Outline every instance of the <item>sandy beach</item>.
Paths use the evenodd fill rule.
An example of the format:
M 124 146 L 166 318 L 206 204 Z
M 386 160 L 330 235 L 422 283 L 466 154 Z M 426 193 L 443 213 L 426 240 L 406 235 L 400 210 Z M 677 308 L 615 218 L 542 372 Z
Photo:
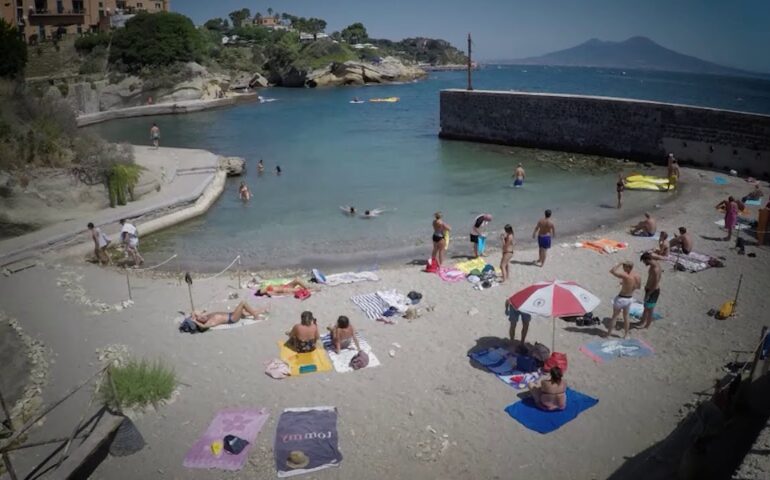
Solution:
M 82 259 L 47 256 L 37 266 L 0 279 L 0 310 L 49 351 L 50 370 L 41 396 L 47 405 L 100 368 L 97 349 L 124 344 L 133 356 L 162 360 L 174 368 L 183 383 L 172 402 L 134 419 L 148 446 L 130 457 L 107 457 L 91 478 L 136 479 L 274 478 L 273 442 L 278 417 L 284 408 L 328 405 L 337 407 L 342 466 L 304 476 L 319 479 L 504 479 L 525 477 L 549 479 L 601 479 L 611 477 L 624 463 L 664 439 L 696 402 L 707 399 L 715 379 L 725 375 L 722 366 L 736 359 L 746 360 L 758 340 L 767 302 L 770 261 L 766 247 L 748 246 L 755 258 L 737 254 L 732 243 L 703 238 L 725 235 L 713 222 L 722 217 L 713 206 L 730 194 L 740 197 L 751 188 L 742 178 L 730 177 L 727 185 L 715 185 L 713 172 L 683 168 L 683 189 L 677 200 L 653 212 L 660 230 L 673 231 L 682 224 L 694 235 L 696 251 L 725 258 L 725 266 L 696 273 L 678 272 L 665 262 L 658 312 L 664 316 L 649 329 L 630 332 L 653 347 L 655 355 L 643 359 L 623 358 L 599 365 L 578 350 L 582 344 L 598 339 L 599 329 L 557 321 L 555 350 L 566 353 L 570 364 L 565 378 L 571 387 L 600 400 L 598 404 L 555 432 L 544 435 L 528 430 L 503 411 L 523 394 L 469 362 L 468 351 L 509 336 L 504 302 L 512 293 L 538 280 L 574 280 L 603 300 L 594 314 L 608 318 L 619 282 L 607 272 L 621 260 L 633 260 L 645 280 L 647 272 L 638 260 L 641 252 L 657 245 L 653 239 L 631 237 L 622 224 L 572 237 L 558 237 L 558 211 L 554 216 L 557 234 L 544 269 L 529 264 L 538 256 L 531 235 L 533 225 L 514 225 L 517 244 L 508 284 L 477 292 L 468 282 L 448 283 L 414 265 L 390 265 L 377 272 L 381 281 L 322 288 L 304 302 L 291 298 L 257 299 L 248 288 L 239 288 L 233 272 L 208 280 L 196 277 L 193 289 L 196 306 L 210 311 L 231 309 L 240 300 L 227 298 L 233 291 L 253 305 L 271 307 L 269 319 L 251 326 L 196 335 L 178 332 L 179 310 L 189 311 L 188 291 L 179 274 L 132 273 L 133 306 L 114 308 L 127 299 L 126 278 L 121 272 L 84 263 Z M 366 338 L 383 365 L 351 373 L 327 372 L 274 380 L 264 374 L 265 363 L 278 356 L 277 343 L 305 310 L 312 310 L 322 328 L 346 314 Z M 238 472 L 187 469 L 181 465 L 186 452 L 218 410 L 227 407 L 266 407 L 271 415 L 253 447 L 246 467 Z M 387 325 L 367 319 L 350 300 L 352 295 L 390 289 L 422 292 L 421 307 L 436 306 L 420 318 Z M 68 435 L 90 397 L 85 391 L 59 408 L 31 433 L 30 440 Z M 629 248 L 609 256 L 561 245 L 601 237 L 628 242 Z M 734 296 L 740 274 L 744 274 L 737 315 L 721 322 L 705 314 Z M 551 319 L 533 318 L 527 340 L 551 346 Z M 14 464 L 23 473 L 48 454 L 44 447 L 13 453 Z M 460 225 L 449 256 L 465 256 L 471 248 Z M 675 469 L 679 459 L 654 458 L 655 466 Z M 495 217 L 493 228 L 499 230 L 508 220 Z M 488 258 L 498 268 L 499 247 Z M 634 193 L 627 191 L 624 202 L 633 204 Z

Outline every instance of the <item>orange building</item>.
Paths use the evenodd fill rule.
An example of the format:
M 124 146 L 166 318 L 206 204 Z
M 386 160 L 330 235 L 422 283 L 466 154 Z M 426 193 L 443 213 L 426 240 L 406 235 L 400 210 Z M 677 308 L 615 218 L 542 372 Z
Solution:
M 110 17 L 116 14 L 124 14 L 129 15 L 144 11 L 150 12 L 169 11 L 171 0 L 0 0 L 0 13 L 5 21 L 17 27 L 26 40 L 30 43 L 63 35 L 80 34 L 95 31 L 103 31 L 110 29 Z

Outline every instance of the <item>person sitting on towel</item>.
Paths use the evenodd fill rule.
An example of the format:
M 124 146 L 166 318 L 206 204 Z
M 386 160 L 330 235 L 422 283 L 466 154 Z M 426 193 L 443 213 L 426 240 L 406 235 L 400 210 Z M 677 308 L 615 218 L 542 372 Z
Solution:
M 308 284 L 297 278 L 283 285 L 271 285 L 259 288 L 255 294 L 259 296 L 289 295 L 293 295 L 299 289 L 313 290 Z
M 759 183 L 756 183 L 753 190 L 747 195 L 740 200 L 744 203 L 749 200 L 759 200 L 763 197 L 763 193 L 761 189 L 760 188 Z
M 264 313 L 268 313 L 268 309 L 256 309 L 247 304 L 245 301 L 241 301 L 232 312 L 220 312 L 200 313 L 192 312 L 190 318 L 202 331 L 223 324 L 233 324 L 237 322 L 242 318 L 246 316 L 244 312 L 255 318 Z
M 635 236 L 639 236 L 650 237 L 654 236 L 656 232 L 656 222 L 649 212 L 645 212 L 644 219 L 636 225 L 631 228 L 631 234 Z
M 351 343 L 355 344 L 356 350 L 362 350 L 355 335 L 355 329 L 350 323 L 349 318 L 345 316 L 338 316 L 337 325 L 333 327 L 326 327 L 331 332 L 332 344 L 336 353 L 340 353 L 340 350 L 350 348 Z
M 290 337 L 285 346 L 299 353 L 305 353 L 314 351 L 319 338 L 319 334 L 316 320 L 311 311 L 304 311 L 301 315 L 301 322 L 294 325 L 290 331 L 285 333 Z
M 542 380 L 538 387 L 532 387 L 530 390 L 536 406 L 542 410 L 548 411 L 559 410 L 564 410 L 566 407 L 566 397 L 567 383 L 563 379 L 563 374 L 560 367 L 555 366 L 550 369 L 550 378 Z
M 670 248 L 668 239 L 668 235 L 666 231 L 661 231 L 660 233 L 658 247 L 655 249 L 649 251 L 653 258 L 659 260 L 664 260 L 668 257 L 670 252 Z

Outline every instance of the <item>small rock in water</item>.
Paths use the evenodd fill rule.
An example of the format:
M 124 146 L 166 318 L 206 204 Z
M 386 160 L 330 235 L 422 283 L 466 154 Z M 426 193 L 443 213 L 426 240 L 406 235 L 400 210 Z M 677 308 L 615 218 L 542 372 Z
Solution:
M 395 357 L 396 353 L 397 352 L 393 349 L 390 349 L 389 352 L 388 351 L 390 357 Z

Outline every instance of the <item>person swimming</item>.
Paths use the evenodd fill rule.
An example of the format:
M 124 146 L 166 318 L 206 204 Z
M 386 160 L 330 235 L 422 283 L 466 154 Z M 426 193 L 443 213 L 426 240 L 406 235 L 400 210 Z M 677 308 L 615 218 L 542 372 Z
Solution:
M 364 214 L 360 216 L 362 217 L 360 218 L 372 218 L 377 217 L 383 213 L 384 213 L 384 209 L 374 209 L 372 210 L 365 210 Z
M 275 174 L 279 176 L 281 175 L 282 171 L 281 167 L 278 164 L 275 169 Z
M 258 162 L 257 167 L 258 174 L 263 174 L 265 169 L 264 164 L 262 159 L 261 158 Z
M 356 215 L 357 212 L 354 206 L 339 206 L 340 210 L 346 215 L 351 216 L 351 217 Z

